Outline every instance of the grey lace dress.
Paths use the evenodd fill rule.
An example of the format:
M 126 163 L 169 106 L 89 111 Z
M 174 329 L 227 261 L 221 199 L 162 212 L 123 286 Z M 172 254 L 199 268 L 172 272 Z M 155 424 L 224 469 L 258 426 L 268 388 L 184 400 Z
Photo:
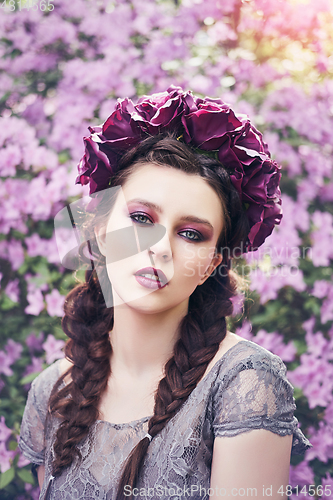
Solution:
M 199 383 L 177 413 L 150 443 L 137 486 L 140 490 L 140 498 L 171 500 L 187 498 L 195 499 L 206 500 L 209 495 L 203 492 L 209 488 L 214 437 L 232 436 L 255 429 L 263 428 L 282 436 L 293 434 L 292 453 L 301 454 L 311 445 L 298 427 L 298 422 L 294 414 L 295 406 L 292 386 L 286 378 L 286 368 L 279 357 L 250 341 L 242 340 L 226 352 Z M 32 383 L 23 417 L 19 446 L 25 456 L 34 464 L 45 464 L 45 478 L 40 495 L 40 500 L 46 500 L 46 490 L 48 500 L 114 500 L 123 464 L 132 449 L 147 433 L 149 416 L 128 423 L 116 424 L 99 420 L 91 427 L 88 437 L 79 445 L 83 462 L 73 464 L 58 477 L 53 478 L 51 474 L 52 446 L 59 420 L 54 417 L 46 419 L 50 391 L 60 375 L 59 360 L 41 373 Z M 194 494 L 199 485 L 202 489 Z

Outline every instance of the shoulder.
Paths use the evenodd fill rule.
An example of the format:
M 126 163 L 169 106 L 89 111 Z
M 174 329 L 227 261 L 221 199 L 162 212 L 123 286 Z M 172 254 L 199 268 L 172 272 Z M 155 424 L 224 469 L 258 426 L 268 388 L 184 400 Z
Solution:
M 286 373 L 286 367 L 280 357 L 276 355 L 252 341 L 246 340 L 234 333 L 228 332 L 225 338 L 221 343 L 219 349 L 207 368 L 206 374 L 212 369 L 217 368 L 217 374 L 226 374 L 235 373 L 251 369 L 267 371 L 271 372 L 280 377 L 284 377 Z
M 235 339 L 232 334 L 230 339 L 235 341 L 231 346 L 220 355 L 213 368 L 215 372 L 213 388 L 214 393 L 220 393 L 228 387 L 235 389 L 243 390 L 261 386 L 272 386 L 278 391 L 288 392 L 293 395 L 293 387 L 287 379 L 286 374 L 287 369 L 280 357 L 274 354 L 263 347 L 251 341 L 239 338 Z
M 49 396 L 52 389 L 54 385 L 63 373 L 68 369 L 71 364 L 65 359 L 59 359 L 49 366 L 44 370 L 36 377 L 32 383 L 31 387 L 31 391 L 40 394 L 44 392 Z

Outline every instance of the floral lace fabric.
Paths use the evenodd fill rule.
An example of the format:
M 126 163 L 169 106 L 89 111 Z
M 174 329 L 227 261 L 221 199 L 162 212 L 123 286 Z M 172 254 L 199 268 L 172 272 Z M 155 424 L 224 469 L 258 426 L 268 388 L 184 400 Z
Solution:
M 204 488 L 208 490 L 209 486 L 214 438 L 221 436 L 232 436 L 255 429 L 263 428 L 280 435 L 293 434 L 292 454 L 303 454 L 311 445 L 299 429 L 297 420 L 294 416 L 295 405 L 292 386 L 286 378 L 286 368 L 280 358 L 250 341 L 244 340 L 239 342 L 226 352 L 200 382 L 178 412 L 150 443 L 137 486 L 147 493 L 144 498 L 165 500 L 187 498 L 189 491 L 195 492 L 197 487 L 201 486 L 201 492 L 191 494 L 191 499 L 206 500 L 209 496 L 203 494 Z M 93 425 L 87 438 L 79 445 L 83 460 L 79 465 L 76 461 L 58 477 L 52 478 L 51 471 L 53 440 L 59 421 L 54 417 L 46 419 L 50 391 L 60 375 L 59 360 L 38 375 L 30 388 L 22 423 L 19 446 L 26 457 L 32 462 L 39 465 L 45 463 L 45 478 L 39 500 L 114 500 L 123 465 L 131 450 L 147 433 L 149 416 L 129 423 L 116 424 L 99 420 Z

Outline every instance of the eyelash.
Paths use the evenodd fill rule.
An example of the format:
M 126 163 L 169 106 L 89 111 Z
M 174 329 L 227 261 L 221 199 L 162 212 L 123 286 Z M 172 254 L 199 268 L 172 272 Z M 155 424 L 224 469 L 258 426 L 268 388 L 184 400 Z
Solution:
M 187 233 L 191 233 L 197 236 L 197 238 L 193 238 L 185 237 L 188 241 L 194 241 L 196 242 L 203 241 L 203 237 L 202 237 L 201 233 L 198 232 L 193 230 L 187 230 L 189 229 L 182 231 L 178 234 Z M 146 222 L 143 222 L 136 219 L 136 217 L 143 217 L 147 220 L 149 220 L 153 225 L 153 222 L 146 214 L 138 212 L 139 213 L 134 213 L 130 214 L 130 218 L 137 223 L 142 224 L 146 224 Z

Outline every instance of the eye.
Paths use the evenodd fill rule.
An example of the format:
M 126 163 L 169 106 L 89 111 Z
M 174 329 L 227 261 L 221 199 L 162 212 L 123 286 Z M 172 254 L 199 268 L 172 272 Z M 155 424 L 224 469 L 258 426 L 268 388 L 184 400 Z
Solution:
M 134 213 L 130 214 L 130 218 L 136 222 L 142 224 L 153 224 L 152 220 L 145 214 L 143 213 L 137 212 L 139 213 Z
M 190 240 L 191 241 L 202 241 L 202 235 L 198 232 L 191 230 L 186 230 L 179 233 L 180 234 L 184 234 L 186 239 Z

